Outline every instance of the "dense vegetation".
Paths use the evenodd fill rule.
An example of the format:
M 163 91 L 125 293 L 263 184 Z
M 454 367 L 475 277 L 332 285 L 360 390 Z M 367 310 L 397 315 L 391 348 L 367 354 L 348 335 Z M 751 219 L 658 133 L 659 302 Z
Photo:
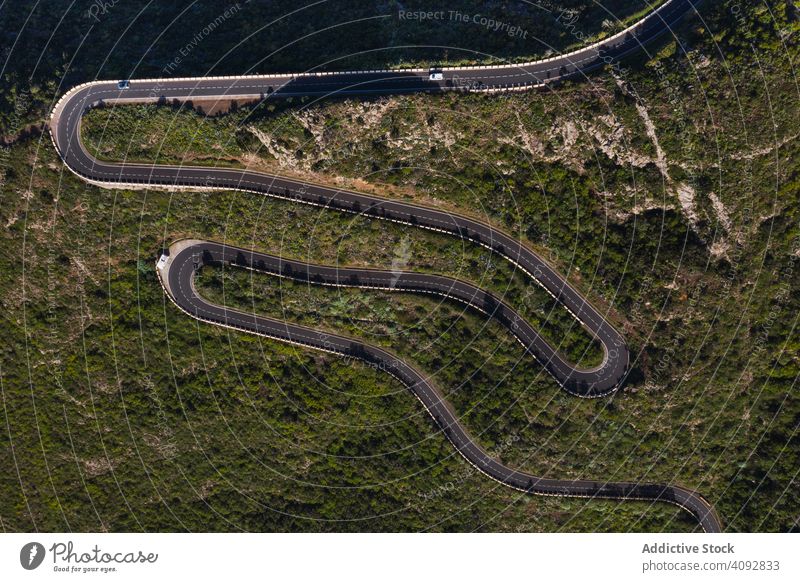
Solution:
M 607 399 L 581 400 L 568 396 L 497 326 L 457 306 L 415 296 L 318 289 L 232 270 L 204 270 L 199 283 L 204 294 L 234 305 L 389 343 L 434 376 L 478 440 L 509 464 L 550 476 L 673 481 L 698 489 L 716 505 L 729 530 L 796 530 L 800 347 L 796 326 L 800 305 L 798 202 L 797 14 L 791 1 L 730 5 L 709 3 L 648 55 L 631 60 L 616 79 L 608 71 L 549 92 L 500 96 L 414 96 L 361 101 L 269 102 L 214 118 L 185 108 L 132 107 L 95 110 L 84 121 L 86 143 L 104 157 L 252 166 L 451 207 L 492 220 L 542 250 L 596 302 L 607 307 L 635 350 L 635 373 L 625 390 Z M 0 431 L 0 522 L 4 529 L 215 530 L 683 530 L 695 527 L 683 512 L 669 507 L 519 496 L 480 476 L 456 456 L 412 397 L 381 373 L 319 354 L 199 324 L 178 312 L 164 297 L 152 267 L 162 245 L 181 236 L 211 238 L 322 262 L 412 267 L 460 276 L 501 292 L 577 360 L 589 344 L 571 320 L 503 263 L 447 237 L 241 194 L 105 191 L 83 183 L 62 168 L 47 136 L 20 137 L 18 129 L 41 113 L 58 86 L 56 49 L 50 47 L 31 78 L 8 73 L 4 80 L 18 93 L 36 85 L 24 111 L 5 110 L 14 146 L 4 149 L 0 248 L 3 333 L 0 380 L 5 430 Z M 65 85 L 128 67 L 164 26 L 158 18 L 123 47 L 82 48 Z M 271 58 L 256 70 L 308 68 L 347 53 L 351 41 L 374 47 L 385 29 L 359 37 L 333 35 L 325 48 L 309 40 Z M 130 76 L 154 75 L 188 39 L 166 34 Z M 205 73 L 238 38 L 242 29 L 198 49 L 182 74 Z M 393 65 L 428 56 L 400 50 L 352 56 L 352 63 Z M 539 51 L 476 36 L 474 49 L 511 57 Z M 130 7 L 120 2 L 92 32 L 103 36 L 131 20 Z M 235 51 L 213 71 L 253 70 L 243 51 Z M 462 30 L 432 23 L 414 34 L 451 34 L 461 45 Z M 186 12 L 187 31 L 217 14 L 207 9 Z M 276 48 L 301 35 L 295 28 L 272 28 Z M 4 32 L 22 29 L 18 14 L 0 12 Z M 336 16 L 348 20 L 373 13 L 366 2 Z M 511 3 L 481 3 L 483 12 L 511 13 Z M 36 13 L 39 48 L 52 17 Z M 409 32 L 393 36 L 393 44 L 427 41 Z M 53 45 L 70 56 L 74 48 L 58 32 Z M 321 8 L 307 26 L 336 21 Z M 620 14 L 633 14 L 642 6 L 619 1 Z M 583 21 L 602 31 L 597 14 Z M 110 55 L 105 66 L 89 55 Z

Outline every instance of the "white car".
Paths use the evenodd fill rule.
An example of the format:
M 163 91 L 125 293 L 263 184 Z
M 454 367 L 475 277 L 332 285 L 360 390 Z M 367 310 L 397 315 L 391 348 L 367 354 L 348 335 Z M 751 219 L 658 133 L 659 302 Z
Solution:
M 131 86 L 128 80 L 122 80 L 118 82 L 118 88 L 122 90 L 123 89 L 127 89 Z
M 438 72 L 431 72 L 429 75 L 429 80 L 432 81 L 441 81 L 444 79 L 443 74 L 444 73 Z

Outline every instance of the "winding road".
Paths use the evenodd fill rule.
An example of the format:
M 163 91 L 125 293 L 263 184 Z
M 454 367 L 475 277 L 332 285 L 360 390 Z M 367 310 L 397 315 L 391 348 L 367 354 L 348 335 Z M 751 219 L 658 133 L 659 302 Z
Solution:
M 169 166 L 104 162 L 91 156 L 80 141 L 80 120 L 87 110 L 98 105 L 178 101 L 209 102 L 231 99 L 272 99 L 280 97 L 391 94 L 419 92 L 524 90 L 543 86 L 612 63 L 666 31 L 694 5 L 690 0 L 669 0 L 632 27 L 604 41 L 558 57 L 516 65 L 437 69 L 435 78 L 428 69 L 310 73 L 257 76 L 153 79 L 91 82 L 73 88 L 58 100 L 49 123 L 54 145 L 67 167 L 85 181 L 105 187 L 156 187 L 240 190 L 441 232 L 479 244 L 514 264 L 561 303 L 603 345 L 604 360 L 594 369 L 579 369 L 566 360 L 512 308 L 490 293 L 465 282 L 431 274 L 314 265 L 208 241 L 179 240 L 158 260 L 158 273 L 164 289 L 175 304 L 190 316 L 211 323 L 361 360 L 394 376 L 416 395 L 457 451 L 479 470 L 508 487 L 535 494 L 669 502 L 688 510 L 706 532 L 722 531 L 721 521 L 711 505 L 697 492 L 675 485 L 539 478 L 504 466 L 474 442 L 429 378 L 390 352 L 354 339 L 235 310 L 206 301 L 195 290 L 193 282 L 196 271 L 207 264 L 227 264 L 315 284 L 371 288 L 414 293 L 433 293 L 468 305 L 501 323 L 566 390 L 579 397 L 602 397 L 617 389 L 626 376 L 630 355 L 622 337 L 606 318 L 543 259 L 516 239 L 490 225 L 462 215 L 408 203 L 247 170 L 204 167 Z

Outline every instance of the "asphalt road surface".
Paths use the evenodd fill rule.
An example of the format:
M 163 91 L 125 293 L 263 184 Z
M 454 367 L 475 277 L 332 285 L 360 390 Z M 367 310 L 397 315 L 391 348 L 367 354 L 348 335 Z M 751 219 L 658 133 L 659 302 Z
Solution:
M 205 241 L 183 241 L 159 262 L 159 273 L 166 291 L 180 308 L 197 319 L 359 359 L 390 373 L 407 386 L 420 400 L 455 448 L 475 467 L 505 485 L 530 493 L 630 500 L 634 499 L 670 502 L 689 510 L 706 532 L 721 531 L 721 523 L 710 504 L 697 493 L 676 485 L 545 479 L 515 471 L 493 459 L 471 439 L 430 380 L 406 362 L 377 347 L 305 327 L 237 311 L 209 303 L 194 292 L 192 276 L 205 263 L 227 263 L 312 283 L 393 289 L 398 291 L 436 293 L 468 304 L 502 323 L 537 361 L 570 393 L 583 397 L 600 397 L 618 389 L 628 369 L 629 352 L 621 336 L 606 318 L 545 261 L 518 240 L 489 225 L 461 215 L 408 203 L 247 170 L 102 162 L 88 154 L 80 139 L 80 118 L 90 107 L 107 104 L 183 101 L 206 102 L 232 98 L 269 99 L 292 96 L 316 96 L 393 94 L 419 92 L 524 90 L 576 76 L 621 58 L 664 32 L 694 6 L 690 0 L 670 0 L 629 29 L 602 42 L 565 55 L 521 65 L 438 69 L 442 79 L 433 80 L 428 69 L 231 77 L 216 77 L 92 82 L 75 87 L 63 96 L 51 114 L 50 129 L 55 147 L 69 169 L 87 181 L 103 186 L 202 188 L 235 189 L 439 231 L 484 246 L 516 265 L 566 307 L 603 345 L 604 361 L 594 369 L 579 369 L 566 360 L 510 307 L 489 293 L 464 282 L 433 275 L 311 265 Z

